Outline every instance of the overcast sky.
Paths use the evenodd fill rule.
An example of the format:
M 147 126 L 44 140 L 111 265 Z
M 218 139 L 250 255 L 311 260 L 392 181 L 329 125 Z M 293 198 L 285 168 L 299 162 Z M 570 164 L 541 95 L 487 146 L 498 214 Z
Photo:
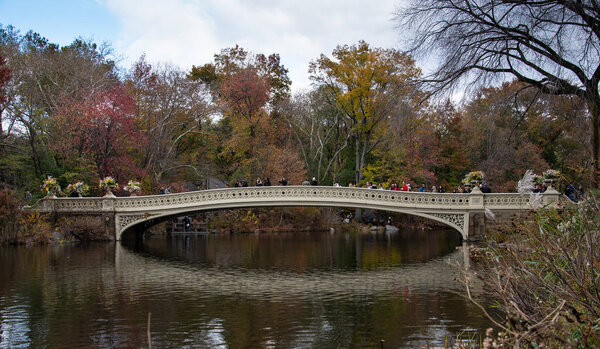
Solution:
M 354 44 L 363 39 L 373 47 L 399 48 L 402 39 L 392 20 L 394 10 L 403 0 L 381 0 L 369 1 L 345 0 L 114 0 L 0 0 L 0 23 L 5 26 L 12 25 L 24 32 L 34 30 L 53 42 L 65 46 L 78 37 L 90 38 L 97 42 L 108 41 L 122 59 L 121 66 L 128 67 L 144 53 L 150 63 L 171 63 L 185 70 L 212 61 L 213 55 L 223 48 L 239 45 L 251 52 L 268 54 L 279 53 L 283 63 L 289 70 L 294 92 L 309 87 L 308 64 L 322 53 L 330 56 L 333 49 L 340 44 Z

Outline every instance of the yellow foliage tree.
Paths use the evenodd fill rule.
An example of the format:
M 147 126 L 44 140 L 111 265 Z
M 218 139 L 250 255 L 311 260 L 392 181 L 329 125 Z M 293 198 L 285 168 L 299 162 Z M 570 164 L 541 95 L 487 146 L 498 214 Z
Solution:
M 310 64 L 311 79 L 327 91 L 331 102 L 345 115 L 345 121 L 351 129 L 353 134 L 355 163 L 355 181 L 360 183 L 366 163 L 367 157 L 382 140 L 385 128 L 395 118 L 400 114 L 401 105 L 413 101 L 418 91 L 412 83 L 422 72 L 415 67 L 414 60 L 408 55 L 392 49 L 372 48 L 364 41 L 359 41 L 358 45 L 349 45 L 338 46 L 333 52 L 333 58 L 322 55 Z

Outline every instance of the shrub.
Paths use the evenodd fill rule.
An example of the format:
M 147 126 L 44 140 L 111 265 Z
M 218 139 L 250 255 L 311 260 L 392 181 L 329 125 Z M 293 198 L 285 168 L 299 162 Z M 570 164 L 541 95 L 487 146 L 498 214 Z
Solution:
M 16 191 L 5 189 L 0 192 L 0 243 L 30 244 L 47 243 L 51 241 L 52 237 L 49 215 L 36 212 L 28 212 L 23 210 L 21 201 L 17 199 Z
M 16 242 L 19 229 L 18 219 L 21 215 L 21 207 L 22 203 L 18 200 L 15 191 L 7 189 L 3 189 L 0 193 L 0 243 Z
M 583 203 L 578 205 L 572 204 L 559 210 L 539 210 L 535 224 L 525 225 L 512 233 L 506 243 L 491 243 L 487 250 L 487 271 L 481 278 L 491 291 L 493 297 L 504 314 L 502 318 L 492 318 L 501 330 L 497 337 L 486 339 L 487 347 L 596 347 L 600 345 L 600 202 L 598 194 L 593 194 Z
M 18 220 L 19 232 L 16 243 L 32 244 L 47 243 L 52 240 L 52 227 L 49 221 L 49 216 L 46 214 L 41 214 L 37 212 L 30 213 L 23 213 Z
M 274 208 L 266 208 L 244 209 L 225 211 L 210 219 L 209 228 L 214 229 L 214 228 L 226 230 L 247 232 L 259 229 L 263 231 L 299 230 L 303 231 L 307 230 L 320 229 L 329 227 L 327 220 L 332 213 L 327 209 L 315 207 L 276 207 Z M 339 218 L 339 213 L 334 215 Z
M 55 224 L 64 233 L 65 239 L 70 240 L 74 238 L 80 241 L 106 241 L 110 240 L 106 233 L 102 218 L 100 217 L 90 217 L 83 216 L 79 217 L 70 217 L 70 219 L 63 219 Z

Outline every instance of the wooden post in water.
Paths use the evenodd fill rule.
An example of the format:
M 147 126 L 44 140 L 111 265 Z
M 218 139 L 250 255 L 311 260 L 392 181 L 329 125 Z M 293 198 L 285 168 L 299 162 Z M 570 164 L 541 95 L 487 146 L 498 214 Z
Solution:
M 151 339 L 151 332 L 150 328 L 151 322 L 151 312 L 149 312 L 148 315 L 147 329 L 148 347 L 150 349 L 152 348 Z

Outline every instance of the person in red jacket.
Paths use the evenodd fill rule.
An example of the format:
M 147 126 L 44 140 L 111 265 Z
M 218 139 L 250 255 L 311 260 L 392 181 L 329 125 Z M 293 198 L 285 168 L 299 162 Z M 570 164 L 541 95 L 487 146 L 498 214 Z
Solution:
M 402 191 L 409 191 L 409 188 L 407 183 L 405 182 L 403 182 L 402 189 Z

